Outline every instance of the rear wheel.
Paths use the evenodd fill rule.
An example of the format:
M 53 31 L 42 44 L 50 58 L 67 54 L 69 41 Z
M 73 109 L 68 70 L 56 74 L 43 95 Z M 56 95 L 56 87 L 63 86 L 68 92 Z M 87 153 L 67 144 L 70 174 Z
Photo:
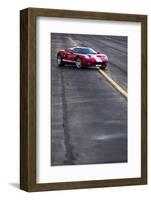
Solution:
M 82 62 L 81 58 L 77 58 L 76 61 L 76 66 L 79 70 L 82 66 Z
M 58 66 L 64 66 L 64 62 L 62 60 L 61 56 L 59 54 L 57 57 L 57 62 Z

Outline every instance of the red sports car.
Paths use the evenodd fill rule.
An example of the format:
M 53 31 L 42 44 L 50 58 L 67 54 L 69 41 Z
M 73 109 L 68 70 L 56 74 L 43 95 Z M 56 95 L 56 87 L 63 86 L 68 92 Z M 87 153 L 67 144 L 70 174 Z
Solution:
M 85 47 L 74 47 L 64 50 L 60 50 L 57 54 L 57 62 L 58 66 L 62 66 L 66 64 L 72 64 L 76 65 L 77 68 L 86 67 L 97 68 L 101 68 L 105 69 L 107 67 L 108 63 L 108 57 L 105 55 L 95 51 L 91 48 Z

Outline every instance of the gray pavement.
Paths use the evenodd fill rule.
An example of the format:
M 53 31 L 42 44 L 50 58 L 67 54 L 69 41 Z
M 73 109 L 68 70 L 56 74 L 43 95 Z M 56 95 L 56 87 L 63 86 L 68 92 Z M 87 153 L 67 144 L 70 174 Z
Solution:
M 122 87 L 127 91 L 127 37 L 100 36 L 65 34 L 55 34 L 51 34 L 51 164 L 52 166 L 67 165 L 93 164 L 104 163 L 112 163 L 127 162 L 127 99 L 108 82 L 97 70 L 87 69 L 77 69 L 73 66 L 58 67 L 56 63 L 56 55 L 59 50 L 71 47 L 75 45 L 82 46 L 88 46 L 107 55 L 110 59 L 108 70 L 105 72 Z

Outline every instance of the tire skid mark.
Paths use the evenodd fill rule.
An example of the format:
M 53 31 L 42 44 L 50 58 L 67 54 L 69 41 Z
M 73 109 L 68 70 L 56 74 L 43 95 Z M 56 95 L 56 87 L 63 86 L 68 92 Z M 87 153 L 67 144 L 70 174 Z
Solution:
M 68 38 L 70 42 L 71 44 L 72 42 L 72 45 L 76 47 L 77 46 L 78 46 L 77 42 L 75 41 L 70 37 L 68 37 Z
M 67 106 L 65 94 L 65 89 L 64 80 L 63 71 L 62 69 L 60 74 L 61 74 L 62 90 L 62 99 L 63 115 L 63 124 L 64 136 L 64 140 L 66 151 L 66 160 L 64 161 L 64 165 L 73 165 L 74 163 L 75 158 L 74 157 L 73 150 L 73 146 L 71 145 L 70 138 L 69 130 L 68 125 L 68 117 Z
M 118 69 L 123 75 L 127 74 L 127 71 L 116 64 L 115 64 L 112 62 L 109 63 L 116 68 L 118 68 Z

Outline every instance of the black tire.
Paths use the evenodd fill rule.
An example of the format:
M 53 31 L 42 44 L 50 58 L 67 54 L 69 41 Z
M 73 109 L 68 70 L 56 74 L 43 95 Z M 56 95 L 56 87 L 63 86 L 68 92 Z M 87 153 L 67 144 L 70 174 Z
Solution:
M 103 70 L 107 69 L 107 65 L 104 65 L 99 68 Z
M 64 66 L 64 63 L 61 56 L 59 54 L 57 57 L 57 63 L 59 67 L 62 66 Z
M 82 68 L 82 62 L 81 58 L 78 57 L 76 60 L 76 64 L 75 62 L 77 68 L 79 69 Z

